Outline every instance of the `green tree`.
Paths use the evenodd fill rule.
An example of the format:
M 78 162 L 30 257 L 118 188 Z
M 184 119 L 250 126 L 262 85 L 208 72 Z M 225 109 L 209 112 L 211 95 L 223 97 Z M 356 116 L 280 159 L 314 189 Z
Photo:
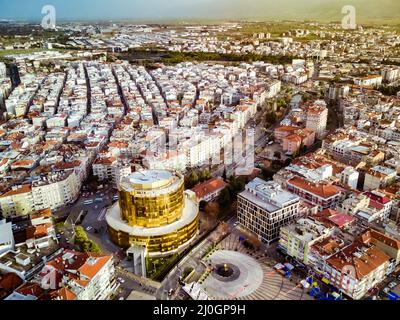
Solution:
M 199 177 L 195 171 L 192 171 L 190 175 L 184 180 L 186 180 L 185 183 L 187 189 L 190 189 L 196 185 L 199 181 Z
M 299 148 L 300 154 L 305 154 L 307 150 L 307 146 L 305 145 L 303 141 L 302 141 L 300 145 L 300 150 Z
M 227 173 L 226 168 L 225 166 L 222 174 L 222 179 L 225 181 L 227 181 Z
M 218 202 L 222 210 L 229 208 L 231 203 L 231 194 L 229 188 L 230 187 L 225 187 L 221 192 L 218 199 Z
M 200 171 L 198 175 L 199 179 L 201 182 L 211 179 L 212 176 L 209 170 L 205 169 L 207 170 Z
M 89 248 L 89 252 L 96 253 L 101 253 L 101 250 L 97 243 L 93 242 L 95 241 L 90 241 Z
M 271 125 L 275 123 L 277 121 L 277 117 L 275 112 L 268 112 L 266 116 L 266 120 L 267 124 Z
M 207 204 L 207 202 L 203 200 L 201 200 L 199 204 L 199 206 L 200 210 L 204 210 Z

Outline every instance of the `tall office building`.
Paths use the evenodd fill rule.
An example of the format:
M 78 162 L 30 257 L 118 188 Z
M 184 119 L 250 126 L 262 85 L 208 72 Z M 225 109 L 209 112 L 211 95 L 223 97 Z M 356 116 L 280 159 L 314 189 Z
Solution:
M 133 173 L 122 179 L 119 188 L 119 202 L 110 208 L 106 216 L 109 234 L 112 241 L 121 247 L 126 248 L 128 253 L 134 261 L 135 273 L 145 275 L 146 271 L 146 258 L 166 257 L 183 249 L 194 239 L 198 229 L 198 204 L 189 192 L 184 192 L 184 180 L 181 174 L 163 170 L 145 170 Z
M 257 235 L 259 239 L 268 244 L 279 237 L 279 231 L 281 227 L 290 223 L 297 216 L 299 209 L 300 198 L 289 192 L 281 189 L 280 185 L 272 181 L 267 182 L 259 178 L 256 178 L 246 185 L 245 190 L 238 195 L 238 202 L 237 215 L 240 225 Z

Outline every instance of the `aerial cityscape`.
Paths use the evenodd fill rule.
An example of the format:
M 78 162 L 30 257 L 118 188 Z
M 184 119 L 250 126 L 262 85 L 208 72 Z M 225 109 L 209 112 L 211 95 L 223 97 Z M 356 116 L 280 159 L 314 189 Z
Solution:
M 130 1 L 82 1 L 0 0 L 0 300 L 156 300 L 203 301 L 204 306 L 214 300 L 243 302 L 251 300 L 400 300 L 400 19 L 400 2 L 396 0 L 377 2 L 370 0 L 288 0 L 280 1 L 260 0 Z M 181 317 L 193 310 L 177 309 Z M 159 308 L 154 314 L 176 312 Z M 208 314 L 218 314 L 218 309 L 204 309 Z M 244 311 L 231 305 L 232 314 Z

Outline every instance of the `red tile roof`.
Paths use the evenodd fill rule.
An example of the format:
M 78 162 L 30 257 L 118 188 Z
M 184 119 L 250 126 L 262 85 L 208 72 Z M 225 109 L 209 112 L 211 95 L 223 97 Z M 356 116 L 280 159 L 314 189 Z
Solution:
M 365 246 L 363 243 L 355 242 L 350 245 L 330 258 L 326 260 L 326 262 L 340 272 L 349 270 L 349 267 L 354 270 L 355 274 L 353 275 L 356 279 L 360 280 L 379 267 L 383 264 L 388 262 L 391 259 L 388 255 L 376 247 L 374 246 L 367 248 L 364 252 L 360 250 Z M 361 255 L 358 257 L 353 254 L 358 253 Z
M 397 250 L 400 250 L 400 241 L 385 234 L 377 231 L 373 229 L 369 229 L 361 235 L 361 238 L 363 242 L 368 243 L 368 244 L 372 242 L 373 243 L 378 242 L 383 243 Z
M 17 187 L 17 188 L 11 190 L 1 195 L 0 197 L 6 197 L 15 195 L 20 194 L 27 193 L 31 191 L 31 185 L 29 184 L 25 184 L 27 185 L 22 185 Z
M 191 189 L 194 193 L 195 192 L 198 199 L 202 199 L 207 195 L 216 191 L 222 189 L 226 186 L 226 184 L 222 179 L 218 178 L 213 178 L 211 179 L 206 181 L 198 185 Z
M 334 196 L 340 194 L 341 190 L 337 187 L 333 185 L 329 184 L 317 183 L 310 182 L 300 177 L 296 176 L 289 180 L 288 184 L 296 187 L 300 189 L 308 191 L 308 192 L 319 196 L 326 199 Z

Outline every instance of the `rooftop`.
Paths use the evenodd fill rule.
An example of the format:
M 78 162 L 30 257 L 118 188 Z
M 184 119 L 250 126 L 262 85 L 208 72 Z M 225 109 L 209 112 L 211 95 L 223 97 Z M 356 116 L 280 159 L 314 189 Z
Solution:
M 309 192 L 323 198 L 327 199 L 335 196 L 340 194 L 341 190 L 337 187 L 331 184 L 323 183 L 314 183 L 299 177 L 294 177 L 288 181 L 288 184 Z
M 259 178 L 256 178 L 247 184 L 244 191 L 240 193 L 240 196 L 249 200 L 268 211 L 269 212 L 273 212 L 288 205 L 292 204 L 299 201 L 299 197 L 289 192 L 282 189 L 280 185 L 272 181 L 265 181 Z
M 358 280 L 362 280 L 366 276 L 372 272 L 383 264 L 388 262 L 391 259 L 388 255 L 373 245 L 369 247 L 362 243 L 358 242 L 355 242 L 345 248 L 328 259 L 327 258 L 327 263 L 335 268 L 341 272 L 343 271 L 347 272 L 350 268 L 354 269 L 355 274 L 353 276 Z
M 212 178 L 212 179 L 205 181 L 204 182 L 197 185 L 193 188 L 192 189 L 193 192 L 195 192 L 198 199 L 204 198 L 206 195 L 212 193 L 225 187 L 226 183 L 220 178 Z
M 124 178 L 121 183 L 121 187 L 126 191 L 139 190 L 148 190 L 165 188 L 170 185 L 175 183 L 179 177 L 170 171 L 162 170 L 142 170 L 133 173 Z

